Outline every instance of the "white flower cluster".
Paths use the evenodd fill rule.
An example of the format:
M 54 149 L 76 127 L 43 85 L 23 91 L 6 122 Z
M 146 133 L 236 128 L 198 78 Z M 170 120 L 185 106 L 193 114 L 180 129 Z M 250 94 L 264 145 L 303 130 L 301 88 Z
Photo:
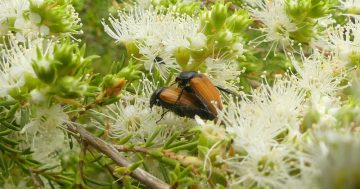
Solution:
M 206 36 L 199 31 L 199 25 L 198 21 L 191 17 L 186 15 L 177 15 L 177 13 L 168 12 L 166 13 L 155 10 L 151 8 L 147 9 L 136 7 L 127 12 L 119 11 L 118 18 L 112 16 L 109 18 L 110 26 L 103 20 L 102 22 L 105 28 L 106 33 L 117 41 L 125 44 L 134 43 L 142 56 L 138 58 L 143 62 L 146 69 L 152 71 L 155 67 L 164 77 L 170 68 L 178 70 L 179 68 L 176 64 L 173 55 L 174 51 L 179 48 L 194 48 L 198 49 L 204 47 L 206 42 Z
M 279 44 L 283 51 L 285 51 L 285 48 L 290 45 L 293 45 L 293 41 L 290 37 L 290 32 L 294 32 L 297 28 L 296 24 L 291 21 L 284 8 L 285 4 L 285 0 L 280 0 L 276 1 L 263 1 L 256 3 L 257 7 L 249 7 L 249 9 L 255 19 L 260 21 L 265 25 L 260 30 L 266 34 L 259 37 L 258 39 L 254 40 L 255 45 L 266 42 L 271 42 L 272 46 L 269 51 L 269 52 L 273 49 L 275 51 Z
M 17 40 L 21 42 L 24 42 L 30 38 L 35 39 L 41 36 L 48 36 L 53 35 L 51 32 L 59 34 L 59 35 L 72 36 L 72 34 L 77 34 L 81 33 L 70 28 L 76 26 L 81 26 L 80 20 L 77 13 L 75 12 L 74 7 L 70 4 L 66 6 L 64 12 L 59 14 L 67 14 L 71 16 L 64 19 L 66 15 L 59 15 L 64 20 L 58 20 L 51 18 L 53 20 L 51 22 L 44 20 L 50 18 L 44 18 L 38 13 L 33 11 L 32 8 L 37 8 L 43 5 L 46 1 L 42 0 L 0 0 L 0 6 L 2 9 L 0 13 L 0 36 L 8 34 L 8 32 L 15 32 Z M 53 21 L 62 21 L 65 23 L 57 23 L 60 24 L 64 24 L 64 28 L 60 29 L 66 32 L 62 33 L 59 31 L 51 31 L 51 25 Z M 51 10 L 52 7 L 49 7 L 47 11 L 53 11 L 55 10 Z M 56 3 L 53 2 L 52 6 L 56 6 Z M 56 14 L 55 12 L 52 14 Z
M 240 100 L 230 100 L 226 109 L 222 111 L 220 118 L 225 124 L 227 131 L 234 135 L 234 148 L 240 155 L 233 157 L 224 160 L 233 174 L 233 181 L 232 185 L 248 188 L 252 186 L 257 186 L 263 188 L 302 188 L 297 184 L 306 182 L 310 188 L 313 183 L 310 175 L 315 176 L 314 166 L 318 166 L 315 155 L 309 153 L 303 149 L 308 147 L 304 143 L 308 135 L 303 134 L 305 114 L 311 109 L 318 113 L 319 118 L 318 122 L 311 125 L 315 131 L 325 128 L 334 128 L 337 123 L 336 115 L 341 106 L 337 92 L 345 87 L 339 83 L 345 79 L 346 72 L 340 72 L 334 61 L 324 57 L 320 54 L 313 54 L 311 57 L 305 58 L 300 63 L 293 58 L 292 62 L 298 74 L 295 75 L 291 73 L 287 76 L 277 78 L 272 86 L 265 82 L 259 89 L 253 91 L 251 95 Z

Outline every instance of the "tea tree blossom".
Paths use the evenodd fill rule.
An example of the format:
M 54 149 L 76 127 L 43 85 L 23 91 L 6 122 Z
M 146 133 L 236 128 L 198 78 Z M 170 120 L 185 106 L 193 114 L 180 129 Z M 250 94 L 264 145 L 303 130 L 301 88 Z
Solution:
M 269 42 L 272 44 L 270 50 L 273 49 L 275 50 L 279 45 L 284 51 L 287 46 L 292 45 L 293 41 L 290 37 L 290 33 L 297 30 L 297 26 L 292 21 L 286 13 L 284 8 L 285 2 L 282 0 L 278 1 L 272 1 L 270 2 L 266 1 L 260 4 L 258 9 L 257 7 L 254 8 L 250 8 L 250 11 L 254 17 L 256 19 L 260 21 L 264 24 L 264 27 L 258 29 L 266 34 L 259 37 L 253 43 L 258 44 L 265 42 Z
M 16 1 L 8 0 L 1 0 L 0 5 L 5 10 L 0 13 L 0 23 L 9 30 L 16 33 L 17 40 L 24 42 L 29 38 L 35 39 L 34 38 L 54 35 L 55 36 L 69 36 L 82 33 L 79 30 L 81 24 L 79 18 L 72 5 L 67 4 L 67 1 L 59 2 L 48 0 L 50 1 L 14 0 Z
M 345 63 L 354 65 L 358 65 L 359 55 L 360 57 L 360 46 L 359 48 L 360 38 L 359 36 L 360 32 L 360 23 L 359 19 L 355 19 L 350 21 L 343 26 L 338 25 L 334 27 L 329 29 L 329 37 L 328 44 L 330 48 L 334 51 L 336 56 L 342 61 Z
M 30 118 L 29 123 L 26 124 L 21 131 L 22 134 L 26 136 L 27 145 L 23 147 L 31 147 L 34 151 L 32 156 L 35 160 L 46 162 L 46 166 L 58 166 L 61 160 L 60 156 L 68 151 L 68 143 L 66 139 L 66 136 L 61 128 L 63 128 L 65 123 L 69 123 L 69 118 L 64 109 L 58 105 L 55 105 L 50 107 L 37 107 L 30 111 Z M 21 117 L 20 113 L 17 113 L 18 119 L 20 122 Z
M 360 4 L 359 6 L 360 1 L 356 0 L 340 0 L 341 6 L 342 8 L 347 9 L 348 13 L 350 14 L 354 14 L 354 17 L 358 12 L 359 14 L 360 8 Z
M 102 22 L 108 35 L 115 39 L 118 42 L 124 43 L 126 45 L 133 43 L 135 44 L 138 51 L 144 57 L 139 57 L 140 62 L 144 62 L 146 70 L 152 71 L 155 67 L 164 75 L 165 75 L 167 68 L 178 69 L 173 59 L 169 59 L 169 56 L 178 48 L 190 48 L 191 42 L 193 41 L 197 41 L 198 37 L 199 23 L 189 16 L 183 15 L 178 15 L 175 13 L 169 12 L 167 13 L 155 10 L 153 8 L 147 9 L 136 7 L 127 12 L 118 12 L 118 18 L 111 16 L 109 17 L 110 26 L 103 20 Z M 156 61 L 159 57 L 163 61 Z
M 0 89 L 0 96 L 4 97 L 8 96 L 11 91 L 21 87 L 26 83 L 26 77 L 36 77 L 34 72 L 32 66 L 31 60 L 36 57 L 36 49 L 38 42 L 34 41 L 30 41 L 28 45 L 20 45 L 13 35 L 9 37 L 4 39 L 8 39 L 8 45 L 4 46 L 1 53 L 2 57 L 0 67 L 0 83 L 2 87 Z

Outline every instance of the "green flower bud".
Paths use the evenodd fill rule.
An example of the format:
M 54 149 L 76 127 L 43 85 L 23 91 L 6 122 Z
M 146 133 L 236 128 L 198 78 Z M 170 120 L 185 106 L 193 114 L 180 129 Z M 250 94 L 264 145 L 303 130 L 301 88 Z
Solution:
M 141 78 L 142 71 L 141 70 L 142 64 L 136 64 L 131 61 L 130 61 L 128 65 L 120 70 L 117 75 L 117 78 L 123 78 L 128 81 L 132 81 L 137 80 Z
M 178 4 L 180 5 L 175 5 L 174 8 L 175 8 L 175 12 L 183 13 L 189 15 L 193 15 L 193 14 L 198 12 L 200 11 L 200 7 L 201 7 L 199 2 L 187 2 L 183 3 Z
M 103 81 L 101 85 L 105 93 L 105 96 L 117 96 L 122 89 L 124 88 L 126 82 L 127 81 L 122 78 L 118 78 L 117 76 L 113 75 L 106 75 L 103 79 Z
M 65 43 L 61 44 L 56 44 L 54 47 L 53 59 L 57 60 L 60 64 L 59 63 L 57 67 L 60 69 L 63 69 L 76 66 L 74 61 L 76 55 L 73 53 L 77 51 L 77 46 L 74 44 L 70 44 L 70 42 L 68 39 Z
M 180 47 L 175 50 L 175 55 L 174 55 L 177 62 L 182 68 L 185 68 L 188 63 L 190 59 L 190 50 L 188 48 Z
M 32 61 L 32 66 L 38 78 L 43 82 L 47 84 L 51 84 L 52 83 L 56 80 L 57 76 L 56 64 L 57 65 L 60 63 L 55 60 L 52 60 L 48 57 L 43 57 L 43 56 L 39 48 L 37 50 L 37 58 Z
M 309 24 L 305 24 L 300 28 L 294 32 L 291 32 L 290 34 L 291 38 L 297 41 L 297 42 L 306 43 L 310 42 L 315 34 L 314 27 L 313 29 L 313 24 L 309 22 Z
M 194 61 L 190 63 L 193 64 L 194 62 L 201 63 L 206 59 L 207 55 L 208 55 L 207 50 L 203 49 L 199 49 L 201 50 L 191 50 L 191 56 L 194 60 Z
M 296 22 L 296 20 L 301 21 L 305 19 L 308 15 L 308 14 L 311 10 L 312 6 L 312 4 L 311 0 L 286 0 L 285 9 L 287 14 L 293 18 Z
M 28 89 L 24 86 L 22 87 L 15 87 L 9 90 L 8 94 L 13 98 L 17 100 L 21 100 L 26 99 L 26 98 L 28 95 Z
M 230 17 L 226 19 L 226 27 L 231 31 L 235 33 L 239 33 L 245 29 L 250 25 L 252 21 L 247 11 L 241 10 L 237 10 L 239 11 L 234 12 Z
M 348 57 L 349 61 L 351 64 L 351 65 L 356 66 L 358 66 L 359 68 L 360 64 L 360 53 L 358 52 L 353 51 L 353 52 L 350 53 Z
M 200 33 L 195 37 L 191 38 L 190 40 L 191 46 L 190 44 L 191 53 L 191 57 L 195 60 L 200 62 L 206 58 L 207 54 L 207 39 L 205 35 L 201 33 Z
M 231 47 L 233 45 L 234 39 L 234 35 L 231 31 L 227 30 L 219 32 L 218 32 L 214 38 L 215 44 L 216 42 L 216 47 L 221 49 L 224 48 Z
M 66 77 L 59 78 L 57 82 L 56 83 L 55 94 L 59 95 L 60 97 L 67 98 L 76 98 L 81 96 L 86 92 L 87 86 L 84 84 L 80 82 L 75 78 L 70 76 L 64 76 Z
M 201 32 L 202 30 L 205 34 L 209 35 L 213 33 L 215 29 L 214 28 L 211 21 L 211 12 L 209 11 L 203 11 L 200 16 L 200 24 Z
M 223 1 L 221 2 L 217 2 L 213 7 L 211 11 L 211 20 L 215 27 L 222 27 L 228 15 L 228 9 L 231 3 L 226 3 L 225 5 Z
M 330 11 L 330 9 L 332 9 L 335 4 L 335 2 L 332 2 L 328 0 L 312 0 L 312 8 L 309 14 L 310 17 L 313 18 L 319 18 L 327 15 Z
M 93 56 L 85 57 L 85 51 L 86 47 L 84 44 L 80 49 L 76 44 L 72 44 L 70 40 L 67 40 L 63 43 L 54 45 L 54 49 L 53 56 L 47 55 L 50 60 L 50 58 L 57 62 L 56 68 L 58 72 L 58 77 L 69 75 L 74 75 L 80 70 L 86 68 L 86 64 L 87 65 L 95 58 L 97 58 L 97 56 Z

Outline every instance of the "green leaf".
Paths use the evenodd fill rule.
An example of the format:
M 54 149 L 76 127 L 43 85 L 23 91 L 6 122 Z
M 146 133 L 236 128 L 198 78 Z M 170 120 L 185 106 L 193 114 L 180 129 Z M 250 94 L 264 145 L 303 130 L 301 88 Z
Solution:
M 3 131 L 0 131 L 0 136 L 5 136 L 11 133 L 13 131 L 11 130 L 7 129 Z
M 4 120 L 0 120 L 1 125 L 3 125 L 3 126 L 8 128 L 9 129 L 16 131 L 20 131 L 21 129 L 18 127 Z
M 146 141 L 145 147 L 149 147 L 149 146 L 153 145 L 153 142 L 156 138 L 160 132 L 162 128 L 160 127 L 159 126 L 151 136 L 147 142 Z
M 21 153 L 21 151 L 13 148 L 9 147 L 8 146 L 1 143 L 0 144 L 0 149 L 1 149 L 5 151 L 16 153 Z
M 175 152 L 177 152 L 181 150 L 190 150 L 197 147 L 198 143 L 198 141 L 196 141 L 194 142 L 188 143 L 183 145 L 177 146 L 173 148 L 171 148 L 169 149 Z

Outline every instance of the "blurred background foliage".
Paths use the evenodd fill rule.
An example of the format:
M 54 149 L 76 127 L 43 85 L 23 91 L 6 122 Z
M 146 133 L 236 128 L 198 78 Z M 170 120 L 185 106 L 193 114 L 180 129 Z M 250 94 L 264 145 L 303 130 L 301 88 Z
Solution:
M 104 74 L 113 69 L 113 63 L 120 60 L 124 60 L 124 56 L 126 56 L 126 50 L 119 45 L 115 44 L 113 39 L 104 32 L 103 25 L 101 24 L 101 20 L 108 17 L 109 13 L 114 14 L 120 8 L 123 1 L 119 0 L 74 0 L 73 3 L 82 21 L 83 25 L 82 29 L 84 33 L 81 37 L 81 43 L 86 44 L 87 48 L 86 52 L 88 56 L 89 55 L 94 55 L 95 54 L 101 57 L 93 61 L 94 70 L 100 74 Z M 121 65 L 122 61 L 121 63 L 116 65 Z

